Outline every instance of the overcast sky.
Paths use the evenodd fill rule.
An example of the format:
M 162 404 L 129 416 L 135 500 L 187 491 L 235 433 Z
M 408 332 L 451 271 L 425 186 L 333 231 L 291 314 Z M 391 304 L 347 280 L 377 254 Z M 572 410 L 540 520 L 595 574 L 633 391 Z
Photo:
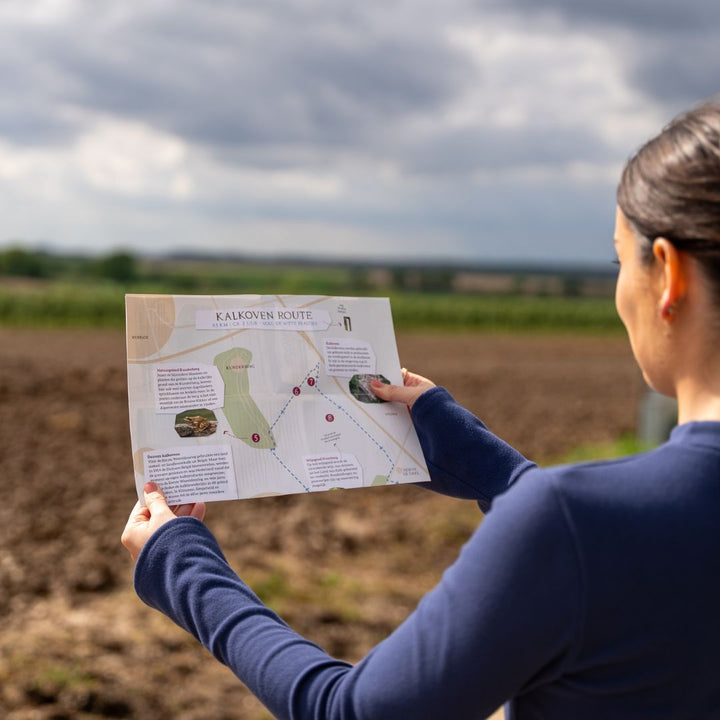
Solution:
M 610 260 L 615 188 L 621 166 L 630 153 L 680 111 L 720 91 L 720 2 L 711 0 L 283 0 L 0 0 L 0 248 L 23 242 L 29 246 L 98 253 L 119 249 L 157 253 L 190 249 L 267 255 L 461 261 L 604 262 Z

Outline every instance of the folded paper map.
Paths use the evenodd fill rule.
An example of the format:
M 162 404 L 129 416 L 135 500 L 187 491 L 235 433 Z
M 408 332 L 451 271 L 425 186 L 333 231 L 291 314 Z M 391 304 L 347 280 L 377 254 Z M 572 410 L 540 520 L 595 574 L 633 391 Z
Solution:
M 175 295 L 126 295 L 126 323 L 130 427 L 136 486 L 140 498 L 145 481 L 156 481 L 172 504 L 426 481 L 430 478 L 406 407 L 380 401 L 370 389 L 373 378 L 399 385 L 402 380 L 389 302 L 386 298 L 268 295 L 198 296 Z

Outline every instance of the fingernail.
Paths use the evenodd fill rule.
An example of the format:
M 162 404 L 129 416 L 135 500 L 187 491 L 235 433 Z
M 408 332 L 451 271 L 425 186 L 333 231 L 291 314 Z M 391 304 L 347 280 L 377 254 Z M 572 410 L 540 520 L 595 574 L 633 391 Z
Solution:
M 158 491 L 158 487 L 156 483 L 152 482 L 147 482 L 144 486 L 144 492 L 146 493 L 150 493 Z

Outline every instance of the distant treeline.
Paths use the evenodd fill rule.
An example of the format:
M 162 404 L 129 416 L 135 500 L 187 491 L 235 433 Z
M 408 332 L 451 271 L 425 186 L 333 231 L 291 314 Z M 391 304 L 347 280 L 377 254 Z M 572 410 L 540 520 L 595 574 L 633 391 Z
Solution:
M 511 266 L 497 267 L 446 265 L 412 265 L 283 259 L 275 260 L 200 257 L 158 258 L 139 257 L 125 251 L 115 251 L 99 257 L 67 256 L 15 247 L 0 251 L 0 277 L 67 283 L 94 281 L 120 285 L 126 290 L 135 292 L 299 294 L 359 295 L 401 292 L 500 296 L 611 297 L 615 286 L 612 270 L 574 268 L 566 269 Z
M 204 258 L 154 259 L 141 258 L 119 251 L 97 258 L 66 257 L 14 248 L 0 252 L 0 327 L 122 327 L 124 323 L 124 296 L 126 292 L 188 294 L 296 294 L 350 296 L 369 295 L 390 297 L 396 330 L 536 332 L 613 332 L 621 329 L 612 298 L 612 277 L 544 272 L 483 271 L 478 269 L 389 266 L 329 263 L 216 260 Z
M 61 256 L 42 251 L 31 251 L 15 246 L 0 252 L 0 276 L 46 280 L 69 280 L 83 278 L 99 278 L 124 283 L 135 281 L 140 277 L 138 261 L 132 254 L 124 252 L 115 252 L 96 259 L 70 256 Z

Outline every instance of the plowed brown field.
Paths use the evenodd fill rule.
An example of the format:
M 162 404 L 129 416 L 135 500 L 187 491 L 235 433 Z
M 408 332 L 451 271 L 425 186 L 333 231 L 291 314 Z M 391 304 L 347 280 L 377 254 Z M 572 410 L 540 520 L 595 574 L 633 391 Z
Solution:
M 132 591 L 132 565 L 118 538 L 135 499 L 129 449 L 123 334 L 117 331 L 0 331 L 0 459 L 2 498 L 0 505 L 0 716 L 9 720 L 132 718 L 139 720 L 256 720 L 269 716 L 232 675 L 166 619 L 142 605 Z M 439 497 L 412 486 L 403 486 L 211 504 L 207 520 L 236 568 L 295 627 L 339 657 L 356 660 L 403 619 L 424 592 L 435 584 L 481 516 L 472 504 Z M 447 386 L 456 398 L 484 419 L 491 428 L 529 456 L 540 460 L 556 457 L 579 443 L 608 441 L 634 431 L 638 403 L 645 390 L 624 338 L 513 337 L 417 334 L 399 337 L 400 357 L 409 368 Z

